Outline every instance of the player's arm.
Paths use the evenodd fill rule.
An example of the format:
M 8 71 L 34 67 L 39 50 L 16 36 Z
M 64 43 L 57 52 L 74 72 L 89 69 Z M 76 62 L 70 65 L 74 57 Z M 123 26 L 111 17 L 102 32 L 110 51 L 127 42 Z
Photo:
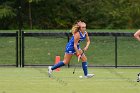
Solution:
M 134 37 L 139 41 L 140 41 L 140 31 L 139 29 L 136 33 L 135 31 Z
M 80 52 L 77 47 L 78 42 L 80 38 L 80 36 L 78 32 L 76 34 L 75 32 L 74 39 L 74 48 L 76 52 L 77 55 L 80 55 Z
M 90 39 L 87 32 L 86 33 L 86 40 L 87 42 L 85 48 L 82 50 L 86 51 L 88 48 L 90 44 Z

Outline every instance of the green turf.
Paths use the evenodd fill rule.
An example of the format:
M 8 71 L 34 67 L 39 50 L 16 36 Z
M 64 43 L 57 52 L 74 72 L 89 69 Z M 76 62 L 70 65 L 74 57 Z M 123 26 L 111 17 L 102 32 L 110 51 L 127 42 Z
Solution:
M 0 37 L 0 64 L 6 64 L 15 65 L 16 61 L 16 38 L 14 37 L 5 37 L 7 38 L 3 37 Z
M 136 82 L 137 76 L 138 72 L 139 74 L 139 69 L 124 69 L 120 68 L 116 69 L 110 68 L 89 68 L 89 72 L 94 72 L 95 76 L 95 77 L 88 79 L 79 79 L 79 75 L 82 75 L 83 73 L 81 68 L 77 68 L 76 71 L 76 73 L 74 75 L 72 74 L 73 70 L 73 68 L 67 68 L 63 67 L 60 72 L 55 72 L 54 70 L 53 77 L 54 78 L 48 78 L 47 73 L 47 68 L 0 68 L 0 93 L 139 93 L 140 89 L 140 83 L 138 82 Z

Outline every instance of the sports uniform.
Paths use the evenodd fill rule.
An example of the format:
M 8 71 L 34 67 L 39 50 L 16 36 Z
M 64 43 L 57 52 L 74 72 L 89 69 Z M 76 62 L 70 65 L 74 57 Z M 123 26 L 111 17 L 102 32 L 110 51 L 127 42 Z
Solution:
M 74 35 L 73 35 L 69 42 L 68 42 L 66 46 L 65 53 L 72 54 L 76 53 L 75 49 L 74 48 Z M 78 31 L 80 35 L 80 40 L 78 41 L 77 48 L 80 49 L 80 42 L 84 40 L 85 40 L 86 36 L 86 30 L 83 35 L 81 31 Z

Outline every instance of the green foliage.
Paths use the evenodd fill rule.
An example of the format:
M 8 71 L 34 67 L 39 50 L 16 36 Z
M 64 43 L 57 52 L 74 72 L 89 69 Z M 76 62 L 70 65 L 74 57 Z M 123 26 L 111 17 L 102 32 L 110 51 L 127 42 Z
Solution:
M 15 0 L 13 2 L 9 0 L 10 1 L 4 1 L 6 2 L 2 1 L 1 0 L 0 11 L 0 19 L 8 17 L 12 17 L 16 16 L 16 12 L 15 14 L 13 5 Z
M 70 29 L 73 23 L 77 20 L 82 20 L 86 22 L 88 27 L 88 28 L 92 28 L 96 29 L 100 28 L 104 29 L 108 28 L 111 29 L 115 28 L 120 29 L 126 29 L 139 28 L 140 22 L 140 0 L 73 0 L 24 0 L 20 0 L 22 1 L 21 6 L 22 17 L 23 23 L 23 28 L 25 29 L 29 29 L 32 24 L 33 27 L 31 28 L 36 29 L 51 29 L 49 28 L 56 29 Z M 1 0 L 0 3 L 0 21 L 0 25 L 5 24 L 5 26 L 1 26 L 0 29 L 5 29 L 4 27 L 11 29 L 11 26 L 14 30 L 15 29 L 17 25 L 16 23 L 18 22 L 14 21 L 11 23 L 7 23 L 6 21 L 12 22 L 11 21 L 16 19 L 18 13 L 18 9 L 19 3 L 16 2 L 16 0 Z
M 2 7 L 1 5 L 0 10 L 0 19 L 7 17 L 11 17 L 15 16 L 15 13 L 13 13 L 12 8 L 7 6 L 6 7 Z

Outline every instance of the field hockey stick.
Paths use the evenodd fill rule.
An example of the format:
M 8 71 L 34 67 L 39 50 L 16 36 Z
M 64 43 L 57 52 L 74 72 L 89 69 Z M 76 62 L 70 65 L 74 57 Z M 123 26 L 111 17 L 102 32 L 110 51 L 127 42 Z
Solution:
M 81 58 L 81 57 L 84 53 L 84 50 L 82 50 L 82 54 L 81 53 L 78 57 L 78 64 L 79 62 Z M 73 75 L 74 74 L 77 66 L 76 64 L 73 71 Z

